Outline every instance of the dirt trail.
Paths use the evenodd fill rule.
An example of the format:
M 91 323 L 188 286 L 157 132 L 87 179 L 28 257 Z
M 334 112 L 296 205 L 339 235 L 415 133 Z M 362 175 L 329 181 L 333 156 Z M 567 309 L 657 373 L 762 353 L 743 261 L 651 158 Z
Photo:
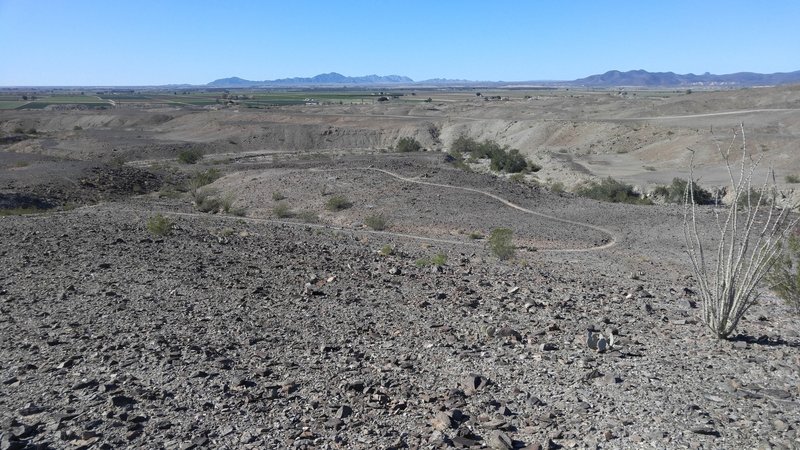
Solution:
M 544 252 L 584 252 L 608 249 L 616 245 L 617 239 L 613 232 L 605 228 L 589 224 L 569 220 L 534 211 L 523 207 L 490 192 L 474 188 L 465 187 L 417 180 L 417 179 L 405 177 L 387 170 L 368 167 L 367 168 L 329 169 L 309 169 L 316 172 L 359 170 L 367 170 L 380 172 L 402 181 L 410 183 L 465 191 L 476 193 L 487 196 L 498 201 L 507 206 L 525 213 L 533 215 L 557 222 L 583 227 L 604 233 L 609 236 L 609 242 L 600 246 L 586 248 L 568 249 L 545 249 L 539 251 Z
M 674 119 L 697 118 L 730 115 L 770 112 L 787 112 L 800 111 L 800 109 L 782 108 L 777 108 L 773 109 L 761 109 L 741 110 L 721 112 L 697 114 L 662 116 L 638 117 L 613 119 L 616 120 L 624 121 L 637 120 L 651 120 Z

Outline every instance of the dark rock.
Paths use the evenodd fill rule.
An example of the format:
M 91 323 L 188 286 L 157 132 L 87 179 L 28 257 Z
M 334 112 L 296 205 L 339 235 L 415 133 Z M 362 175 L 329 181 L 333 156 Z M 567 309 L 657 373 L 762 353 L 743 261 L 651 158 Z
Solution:
M 486 439 L 486 441 L 490 448 L 498 450 L 513 450 L 513 443 L 511 439 L 508 435 L 501 431 L 495 430 L 490 433 Z
M 120 407 L 130 406 L 135 404 L 136 400 L 131 397 L 123 395 L 116 395 L 111 398 L 111 402 L 113 406 Z
M 335 412 L 335 417 L 342 419 L 349 417 L 352 413 L 353 412 L 351 407 L 347 405 L 343 405 Z
M 697 434 L 709 436 L 719 437 L 721 436 L 719 432 L 713 428 L 705 426 L 700 426 L 702 427 L 696 427 L 691 429 L 691 432 Z

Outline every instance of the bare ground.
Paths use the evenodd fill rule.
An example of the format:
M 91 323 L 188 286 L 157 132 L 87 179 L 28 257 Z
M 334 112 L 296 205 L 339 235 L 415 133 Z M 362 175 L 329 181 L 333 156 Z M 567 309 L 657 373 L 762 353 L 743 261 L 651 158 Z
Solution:
M 413 135 L 431 149 L 444 149 L 461 132 L 518 146 L 543 164 L 540 182 L 612 175 L 634 182 L 668 179 L 685 163 L 681 151 L 705 139 L 705 126 L 733 127 L 740 113 L 667 120 L 652 117 L 798 107 L 796 88 L 634 98 L 610 93 L 571 93 L 494 103 L 459 98 L 426 106 L 287 108 L 258 112 L 147 111 L 2 113 L 2 130 L 35 126 L 41 135 L 3 145 L 0 161 L 0 192 L 77 208 L 18 217 L 0 217 L 0 257 L 0 447 L 5 448 L 504 448 L 569 447 L 587 448 L 792 448 L 800 445 L 796 424 L 800 421 L 800 328 L 785 306 L 767 292 L 731 340 L 712 340 L 698 319 L 698 298 L 683 247 L 681 208 L 608 204 L 552 192 L 539 185 L 453 169 L 438 152 L 399 154 L 381 152 L 401 136 Z M 192 171 L 213 167 L 225 175 L 206 188 L 233 195 L 247 216 L 197 213 L 188 194 L 169 194 L 165 186 L 180 186 Z M 787 155 L 796 143 L 797 111 L 744 113 L 769 156 Z M 517 257 L 499 261 L 480 238 L 497 227 L 513 228 Z M 314 212 L 319 220 L 274 217 L 273 192 L 281 192 L 294 213 Z M 586 329 L 616 336 L 612 351 L 598 353 L 585 346 Z M 153 236 L 145 225 L 157 212 L 175 221 L 171 235 Z M 209 154 L 191 170 L 173 161 L 178 152 L 194 148 Z M 325 202 L 333 195 L 345 195 L 353 206 L 337 213 L 325 210 Z M 376 232 L 363 225 L 367 216 L 381 213 L 390 220 L 387 230 Z M 701 170 L 718 170 L 712 149 L 704 153 Z M 448 257 L 443 266 L 421 264 L 439 253 Z M 780 170 L 794 171 L 799 161 L 789 157 Z M 639 163 L 656 166 L 639 174 L 632 168 Z

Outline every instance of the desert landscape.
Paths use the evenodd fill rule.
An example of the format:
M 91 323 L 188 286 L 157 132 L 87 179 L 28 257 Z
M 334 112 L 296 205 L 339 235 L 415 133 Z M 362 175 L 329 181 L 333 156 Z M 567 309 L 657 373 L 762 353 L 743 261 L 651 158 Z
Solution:
M 774 166 L 783 206 L 800 201 L 800 85 L 732 89 L 530 88 L 405 88 L 390 92 L 309 90 L 272 100 L 248 89 L 185 95 L 178 92 L 41 92 L 35 109 L 16 99 L 12 109 L 0 109 L 0 425 L 0 450 L 46 448 L 284 449 L 597 448 L 800 449 L 800 324 L 790 307 L 766 288 L 729 339 L 715 339 L 701 321 L 698 283 L 686 253 L 683 204 L 666 203 L 653 193 L 677 177 L 687 179 L 693 150 L 697 183 L 723 197 L 729 177 L 719 153 L 743 123 L 750 154 L 763 158 L 755 179 Z M 518 175 L 492 169 L 487 158 L 461 158 L 452 151 L 461 137 L 518 150 L 528 164 Z M 628 185 L 648 204 L 609 203 L 579 195 L 583 186 L 610 177 Z M 713 237 L 715 205 L 699 207 L 700 234 Z M 606 349 L 586 343 L 602 334 Z M 415 142 L 419 146 L 403 152 L 399 142 Z M 503 243 L 497 230 L 510 230 Z

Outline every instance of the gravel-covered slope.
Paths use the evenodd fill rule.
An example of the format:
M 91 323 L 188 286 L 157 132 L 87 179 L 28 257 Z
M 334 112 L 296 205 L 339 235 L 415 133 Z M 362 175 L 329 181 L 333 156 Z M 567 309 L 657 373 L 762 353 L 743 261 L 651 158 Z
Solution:
M 797 323 L 770 297 L 742 323 L 740 340 L 715 341 L 698 322 L 693 281 L 683 272 L 664 273 L 646 264 L 631 278 L 628 256 L 646 253 L 644 248 L 622 248 L 582 254 L 527 253 L 514 262 L 499 262 L 480 247 L 434 246 L 413 239 L 220 216 L 176 216 L 173 235 L 154 238 L 143 226 L 156 209 L 172 210 L 143 199 L 48 215 L 0 218 L 0 434 L 0 448 L 412 448 L 548 446 L 618 448 L 741 448 L 798 446 L 800 339 Z M 585 345 L 587 328 L 615 336 L 615 347 L 601 355 Z M 441 251 L 450 257 L 444 267 L 417 267 L 416 260 Z M 388 243 L 396 254 L 382 257 L 376 251 Z

